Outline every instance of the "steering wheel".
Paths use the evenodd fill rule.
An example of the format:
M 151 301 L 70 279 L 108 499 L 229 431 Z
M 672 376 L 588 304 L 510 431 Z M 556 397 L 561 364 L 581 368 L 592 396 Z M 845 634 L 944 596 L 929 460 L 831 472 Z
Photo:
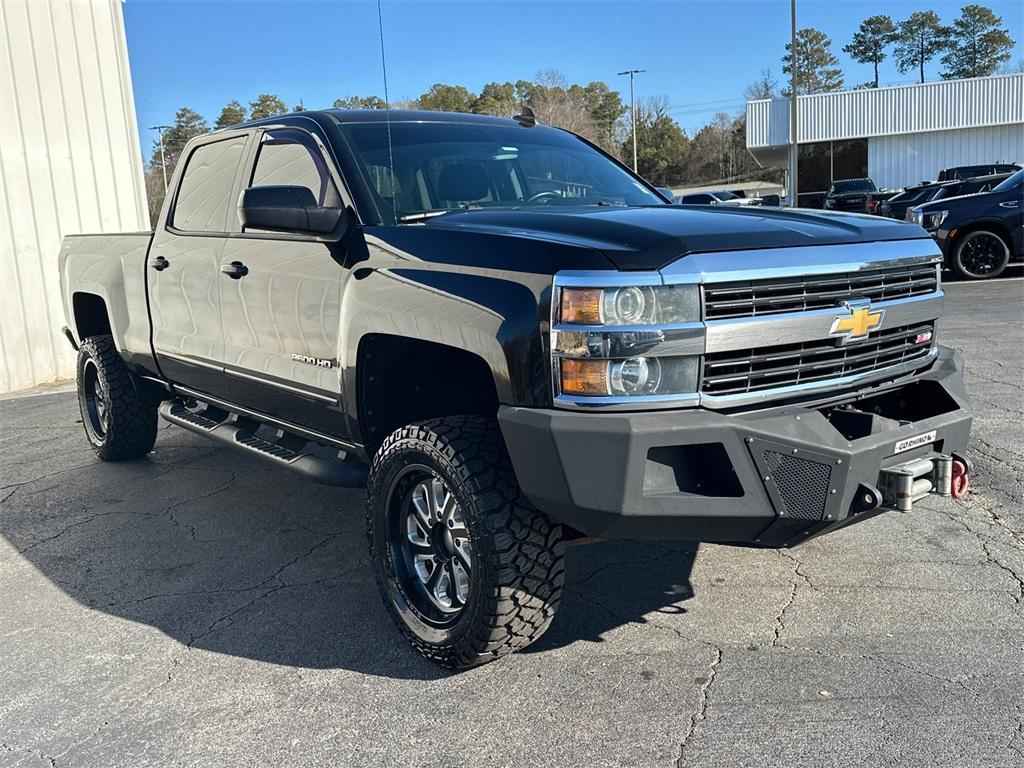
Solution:
M 542 191 L 528 197 L 526 202 L 530 203 L 546 199 L 562 199 L 562 195 L 555 191 Z

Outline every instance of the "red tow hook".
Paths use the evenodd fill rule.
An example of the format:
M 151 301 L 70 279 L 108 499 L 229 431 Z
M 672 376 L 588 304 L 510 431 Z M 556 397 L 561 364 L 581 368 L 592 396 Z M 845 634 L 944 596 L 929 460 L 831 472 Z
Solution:
M 954 499 L 961 500 L 966 497 L 969 487 L 969 471 L 966 463 L 958 459 L 952 460 L 951 483 L 951 494 Z

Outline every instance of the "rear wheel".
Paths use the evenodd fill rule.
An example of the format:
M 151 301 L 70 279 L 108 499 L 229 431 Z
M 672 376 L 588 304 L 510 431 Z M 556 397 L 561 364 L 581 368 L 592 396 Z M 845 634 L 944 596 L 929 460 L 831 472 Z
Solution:
M 375 457 L 367 488 L 367 522 L 372 561 L 385 603 L 399 628 L 418 652 L 441 665 L 456 668 L 478 665 L 529 645 L 543 634 L 553 618 L 560 598 L 564 572 L 561 528 L 531 506 L 520 491 L 497 424 L 493 419 L 467 416 L 433 420 L 400 428 L 386 440 Z
M 1001 274 L 1009 263 L 1010 251 L 1005 241 L 998 234 L 985 230 L 977 230 L 965 235 L 956 246 L 952 265 L 956 273 L 969 279 L 979 279 L 992 278 Z
M 110 335 L 87 337 L 80 346 L 77 367 L 77 379 L 80 411 L 88 440 L 97 456 L 106 461 L 116 461 L 143 456 L 153 449 L 157 432 L 157 402 L 145 393 L 118 353 Z

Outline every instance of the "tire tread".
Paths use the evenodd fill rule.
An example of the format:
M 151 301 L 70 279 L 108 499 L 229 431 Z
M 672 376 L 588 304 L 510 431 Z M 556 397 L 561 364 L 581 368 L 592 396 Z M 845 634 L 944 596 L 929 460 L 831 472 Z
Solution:
M 375 456 L 368 489 L 367 518 L 372 558 L 379 563 L 382 553 L 373 552 L 374 515 L 381 514 L 387 491 L 379 482 L 382 467 L 411 446 L 426 448 L 442 457 L 475 500 L 478 535 L 487 541 L 474 541 L 474 555 L 486 560 L 474 563 L 474 575 L 486 574 L 488 587 L 484 589 L 468 632 L 450 645 L 438 645 L 419 638 L 395 613 L 378 568 L 378 582 L 394 619 L 414 648 L 423 656 L 445 667 L 463 668 L 485 663 L 532 644 L 548 629 L 558 607 L 564 582 L 564 550 L 561 527 L 534 508 L 521 492 L 496 420 L 477 416 L 458 416 L 430 420 L 400 428 L 387 438 Z
M 110 403 L 110 420 L 105 438 L 99 444 L 89 439 L 93 450 L 100 459 L 112 462 L 141 457 L 151 452 L 156 442 L 158 423 L 156 401 L 140 391 L 135 378 L 121 357 L 110 335 L 87 337 L 80 345 L 78 364 L 79 378 L 79 399 L 83 422 L 89 417 L 84 408 L 84 399 L 81 395 L 81 372 L 85 358 L 90 357 L 95 361 L 99 376 L 109 395 Z

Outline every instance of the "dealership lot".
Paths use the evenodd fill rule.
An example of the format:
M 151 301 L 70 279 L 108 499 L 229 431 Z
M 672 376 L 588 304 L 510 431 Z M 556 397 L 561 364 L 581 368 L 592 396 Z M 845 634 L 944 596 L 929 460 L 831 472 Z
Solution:
M 909 514 L 892 513 L 790 551 L 759 551 L 707 545 L 613 542 L 570 550 L 566 593 L 553 629 L 530 650 L 468 673 L 448 674 L 417 657 L 401 640 L 381 606 L 367 561 L 360 492 L 320 488 L 175 428 L 162 428 L 155 453 L 148 459 L 115 466 L 96 461 L 84 442 L 74 394 L 68 391 L 0 401 L 0 765 L 113 766 L 127 765 L 714 766 L 920 765 L 993 767 L 1024 764 L 1024 408 L 1020 336 L 1024 282 L 1018 278 L 984 283 L 950 283 L 939 339 L 967 353 L 967 380 L 975 415 L 971 457 L 976 465 L 968 504 L 930 498 Z

